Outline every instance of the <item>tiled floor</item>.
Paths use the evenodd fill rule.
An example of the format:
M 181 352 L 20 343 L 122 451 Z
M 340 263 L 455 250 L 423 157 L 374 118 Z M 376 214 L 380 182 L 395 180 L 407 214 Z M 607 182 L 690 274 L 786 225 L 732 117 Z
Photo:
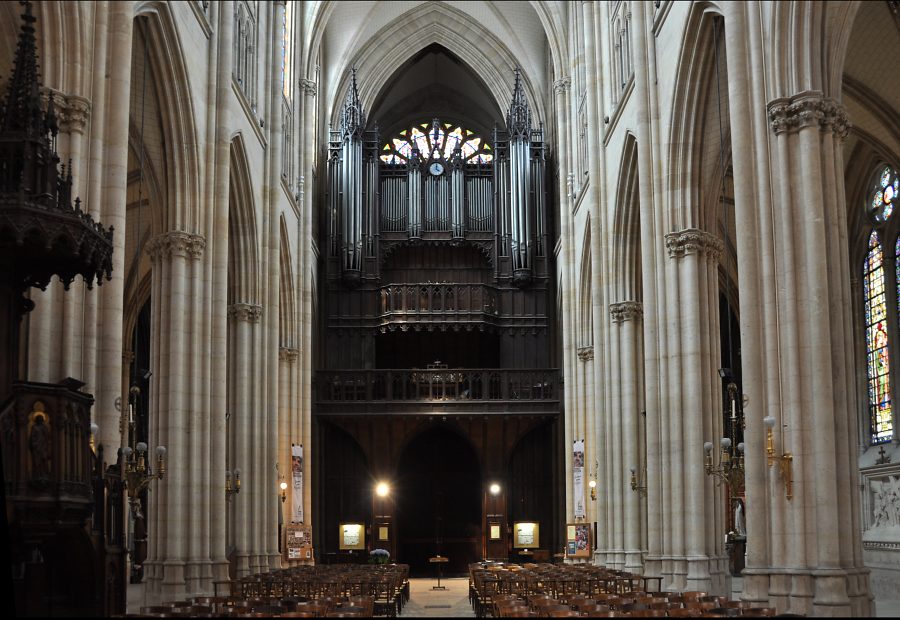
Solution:
M 468 601 L 468 578 L 448 578 L 441 580 L 441 585 L 446 587 L 446 590 L 432 590 L 433 586 L 437 585 L 436 579 L 410 579 L 410 599 L 403 609 L 400 617 L 475 617 L 474 612 Z

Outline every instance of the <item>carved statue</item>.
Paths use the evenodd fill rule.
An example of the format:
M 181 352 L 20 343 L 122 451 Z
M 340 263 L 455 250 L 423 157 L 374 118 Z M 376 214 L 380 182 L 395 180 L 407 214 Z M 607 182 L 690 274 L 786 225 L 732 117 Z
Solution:
M 36 413 L 33 418 L 33 422 L 29 434 L 29 447 L 31 455 L 32 471 L 33 478 L 45 478 L 49 476 L 50 470 L 50 445 L 51 441 L 49 424 L 46 421 L 46 415 L 41 413 Z

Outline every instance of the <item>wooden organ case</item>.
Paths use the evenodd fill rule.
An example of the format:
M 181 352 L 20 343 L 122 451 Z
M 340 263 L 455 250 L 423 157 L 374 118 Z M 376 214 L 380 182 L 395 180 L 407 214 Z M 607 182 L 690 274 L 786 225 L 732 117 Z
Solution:
M 460 124 L 438 119 L 420 123 L 385 144 L 379 138 L 377 125 L 368 130 L 353 74 L 337 129 L 330 132 L 324 241 L 325 277 L 320 368 L 329 370 L 352 369 L 427 369 L 431 365 L 453 369 L 546 369 L 552 365 L 548 334 L 550 315 L 550 267 L 545 148 L 542 127 L 535 127 L 518 71 L 504 130 L 496 128 L 488 141 Z M 342 385 L 320 386 L 332 391 Z

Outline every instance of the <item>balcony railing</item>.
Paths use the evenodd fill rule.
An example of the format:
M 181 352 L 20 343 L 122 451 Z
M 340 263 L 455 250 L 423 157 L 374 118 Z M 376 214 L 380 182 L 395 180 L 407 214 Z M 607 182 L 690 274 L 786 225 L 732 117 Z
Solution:
M 442 283 L 438 284 L 428 283 L 426 284 L 390 284 L 380 288 L 380 312 L 384 322 L 403 321 L 420 319 L 433 320 L 439 315 L 446 314 L 448 319 L 458 320 L 463 319 L 468 315 L 473 319 L 481 320 L 486 315 L 495 315 L 497 311 L 497 303 L 496 292 L 490 287 L 480 284 Z
M 423 405 L 440 405 L 442 410 L 512 411 L 557 413 L 560 396 L 558 369 L 486 369 L 440 368 L 435 369 L 336 370 L 318 371 L 315 377 L 315 399 L 321 412 L 358 412 L 360 408 L 374 412 L 400 411 L 409 406 L 421 409 Z

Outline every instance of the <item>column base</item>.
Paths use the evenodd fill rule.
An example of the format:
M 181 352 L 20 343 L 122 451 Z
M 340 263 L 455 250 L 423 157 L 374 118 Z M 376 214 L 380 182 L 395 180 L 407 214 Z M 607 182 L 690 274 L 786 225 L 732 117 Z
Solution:
M 641 550 L 625 550 L 624 570 L 634 573 L 643 574 L 644 568 Z
M 747 568 L 743 571 L 744 589 L 742 600 L 776 608 L 777 613 L 801 614 L 807 616 L 874 616 L 874 600 L 868 584 L 868 568 L 815 570 Z

